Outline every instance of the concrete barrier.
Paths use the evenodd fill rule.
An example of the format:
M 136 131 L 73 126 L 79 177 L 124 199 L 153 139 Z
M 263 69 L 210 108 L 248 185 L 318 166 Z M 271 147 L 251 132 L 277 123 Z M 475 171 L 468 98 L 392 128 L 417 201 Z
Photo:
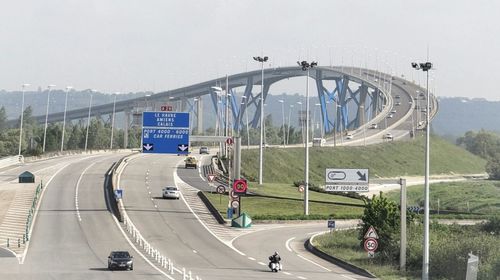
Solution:
M 206 196 L 202 191 L 198 191 L 197 194 L 203 202 L 219 224 L 226 224 L 226 222 L 222 215 L 220 213 L 216 208 L 209 200 Z
M 341 267 L 351 272 L 370 278 L 378 278 L 370 272 L 362 268 L 356 266 L 350 263 L 335 257 L 324 252 L 314 246 L 313 243 L 314 238 L 320 234 L 316 234 L 306 241 L 304 245 L 306 249 L 315 255 L 323 259 Z

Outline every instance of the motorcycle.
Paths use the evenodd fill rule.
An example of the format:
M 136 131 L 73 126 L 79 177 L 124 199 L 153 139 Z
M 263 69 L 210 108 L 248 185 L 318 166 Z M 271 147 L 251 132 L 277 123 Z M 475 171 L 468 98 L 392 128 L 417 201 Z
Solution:
M 271 270 L 271 271 L 276 272 L 280 271 L 282 270 L 282 266 L 280 262 L 269 262 L 269 265 L 268 265 Z

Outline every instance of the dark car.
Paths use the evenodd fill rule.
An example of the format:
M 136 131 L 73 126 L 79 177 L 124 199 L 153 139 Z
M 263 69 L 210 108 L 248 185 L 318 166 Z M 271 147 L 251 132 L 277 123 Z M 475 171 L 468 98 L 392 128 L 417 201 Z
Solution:
M 126 269 L 133 270 L 133 256 L 130 255 L 128 251 L 112 251 L 108 257 L 108 268 L 109 270 L 120 269 Z

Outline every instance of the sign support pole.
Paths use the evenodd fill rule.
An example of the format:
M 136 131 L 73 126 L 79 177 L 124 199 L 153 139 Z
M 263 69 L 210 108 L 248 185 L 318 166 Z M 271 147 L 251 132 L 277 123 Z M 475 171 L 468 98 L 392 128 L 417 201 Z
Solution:
M 400 205 L 401 219 L 400 223 L 401 229 L 400 228 L 401 234 L 400 239 L 400 271 L 405 271 L 406 269 L 406 248 L 407 244 L 406 227 L 406 203 L 406 179 L 400 178 L 401 193 L 400 196 Z

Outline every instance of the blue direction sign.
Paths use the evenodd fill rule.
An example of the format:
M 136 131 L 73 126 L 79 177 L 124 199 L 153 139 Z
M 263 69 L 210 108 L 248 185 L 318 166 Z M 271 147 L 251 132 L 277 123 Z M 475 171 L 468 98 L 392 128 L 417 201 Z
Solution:
M 183 154 L 188 154 L 189 150 L 189 113 L 167 112 L 143 112 L 142 145 L 143 153 L 160 153 Z

